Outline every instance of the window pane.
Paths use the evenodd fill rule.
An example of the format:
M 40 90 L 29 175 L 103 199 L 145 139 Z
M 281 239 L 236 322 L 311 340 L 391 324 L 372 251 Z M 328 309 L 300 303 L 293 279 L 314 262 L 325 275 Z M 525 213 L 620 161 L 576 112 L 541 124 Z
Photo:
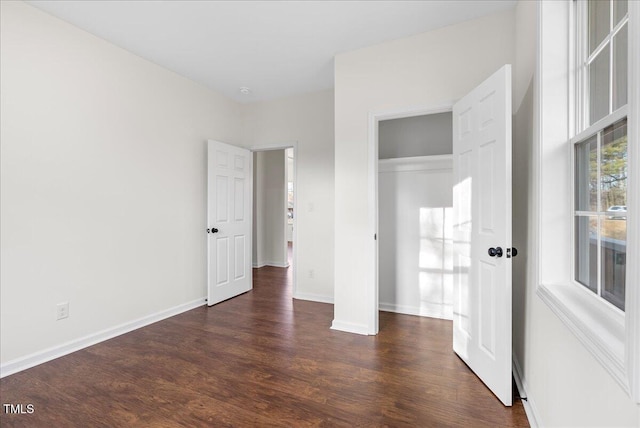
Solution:
M 593 53 L 593 52 L 604 39 L 606 35 L 610 33 L 610 2 L 607 0 L 590 0 L 588 9 L 589 31 L 589 54 Z
M 626 261 L 626 228 L 627 222 L 625 211 L 625 216 L 617 215 L 609 215 L 601 217 L 601 279 L 602 297 L 620 309 L 624 311 L 625 289 Z
M 592 62 L 589 66 L 589 93 L 590 115 L 590 124 L 594 123 L 605 116 L 609 113 L 609 58 L 610 47 L 608 44 Z
M 626 23 L 616 35 L 613 42 L 613 95 L 613 110 L 617 109 L 627 103 L 627 76 L 628 36 L 628 26 Z
M 597 171 L 597 137 L 594 135 L 585 141 L 580 143 L 576 144 L 575 163 L 575 209 L 578 211 L 598 211 L 597 202 L 597 188 L 598 184 Z
M 626 118 L 608 127 L 603 130 L 601 154 L 600 159 L 600 171 L 601 209 L 612 215 L 626 217 L 627 193 L 627 175 L 628 171 L 627 162 L 627 133 Z
M 628 8 L 628 4 L 627 0 L 614 0 L 613 4 L 614 16 L 614 26 L 626 15 Z
M 575 220 L 576 252 L 575 275 L 577 280 L 593 292 L 597 292 L 597 218 L 594 216 L 576 216 Z

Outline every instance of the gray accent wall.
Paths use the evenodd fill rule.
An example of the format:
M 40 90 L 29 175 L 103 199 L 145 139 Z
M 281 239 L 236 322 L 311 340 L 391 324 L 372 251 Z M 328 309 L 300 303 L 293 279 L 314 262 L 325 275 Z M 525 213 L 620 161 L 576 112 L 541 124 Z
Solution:
M 452 112 L 442 113 L 381 121 L 379 125 L 379 159 L 385 159 L 422 156 L 452 154 Z

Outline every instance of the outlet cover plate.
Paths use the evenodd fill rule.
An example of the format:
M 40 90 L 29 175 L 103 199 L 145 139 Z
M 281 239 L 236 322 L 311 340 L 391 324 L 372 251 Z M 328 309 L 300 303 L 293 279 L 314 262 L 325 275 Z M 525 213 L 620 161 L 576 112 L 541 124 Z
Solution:
M 64 319 L 69 317 L 69 303 L 67 302 L 62 302 L 64 303 L 59 303 L 56 307 L 56 319 L 59 320 Z

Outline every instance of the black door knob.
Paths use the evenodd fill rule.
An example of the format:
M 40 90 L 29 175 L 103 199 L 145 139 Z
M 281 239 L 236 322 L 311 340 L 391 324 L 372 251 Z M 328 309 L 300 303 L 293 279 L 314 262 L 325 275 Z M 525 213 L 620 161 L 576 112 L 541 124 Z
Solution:
M 501 247 L 492 248 L 494 247 L 490 248 L 489 248 L 488 252 L 489 256 L 494 257 L 502 257 L 503 253 L 503 251 Z
M 218 231 L 218 229 L 217 228 L 213 228 L 209 229 L 208 227 L 207 232 L 208 233 L 217 233 Z

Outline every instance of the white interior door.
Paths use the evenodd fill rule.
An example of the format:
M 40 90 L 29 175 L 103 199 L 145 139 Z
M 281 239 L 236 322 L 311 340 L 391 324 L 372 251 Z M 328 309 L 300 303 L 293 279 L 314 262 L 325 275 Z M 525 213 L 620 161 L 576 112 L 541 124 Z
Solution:
M 512 405 L 512 316 L 511 215 L 512 211 L 511 186 L 511 65 L 505 65 L 453 106 L 454 198 L 454 290 L 453 349 L 460 357 L 506 406 Z
M 252 246 L 252 156 L 249 150 L 215 141 L 208 140 L 208 211 L 207 215 L 208 249 L 208 305 L 210 306 L 248 291 L 252 289 L 252 270 L 251 266 Z

